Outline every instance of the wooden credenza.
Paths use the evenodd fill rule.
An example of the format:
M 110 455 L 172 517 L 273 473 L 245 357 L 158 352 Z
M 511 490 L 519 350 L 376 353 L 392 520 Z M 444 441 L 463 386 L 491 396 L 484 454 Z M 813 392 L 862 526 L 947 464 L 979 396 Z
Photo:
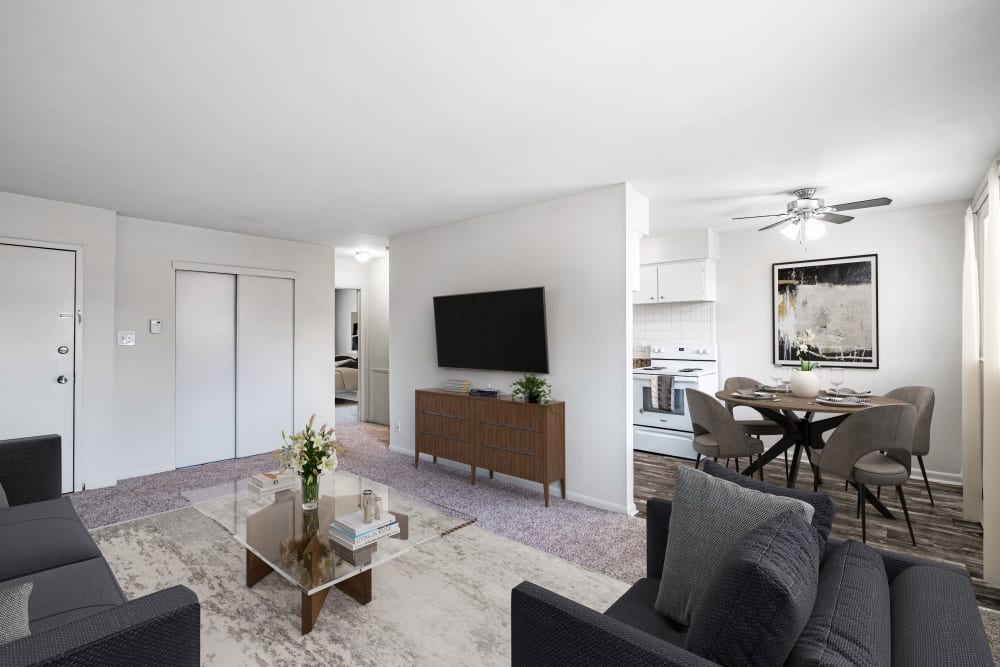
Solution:
M 420 453 L 452 460 L 471 465 L 471 482 L 475 485 L 477 468 L 488 469 L 491 479 L 495 471 L 543 484 L 545 505 L 549 505 L 549 483 L 560 480 L 562 498 L 565 498 L 565 402 L 555 401 L 544 405 L 515 402 L 507 398 L 476 397 L 434 389 L 424 389 L 415 391 L 415 466 L 419 467 Z

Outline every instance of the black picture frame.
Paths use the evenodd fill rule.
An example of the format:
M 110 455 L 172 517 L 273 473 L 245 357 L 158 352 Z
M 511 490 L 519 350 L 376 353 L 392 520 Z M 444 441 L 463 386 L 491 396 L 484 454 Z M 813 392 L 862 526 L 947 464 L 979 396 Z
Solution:
M 878 254 L 867 254 L 772 264 L 772 357 L 774 365 L 797 366 L 801 363 L 796 354 L 794 341 L 808 328 L 814 335 L 806 360 L 817 362 L 821 368 L 879 369 L 878 338 Z

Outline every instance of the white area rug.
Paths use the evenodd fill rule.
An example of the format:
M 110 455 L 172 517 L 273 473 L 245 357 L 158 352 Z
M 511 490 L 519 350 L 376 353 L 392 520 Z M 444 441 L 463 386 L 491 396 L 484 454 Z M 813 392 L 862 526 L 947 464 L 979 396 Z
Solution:
M 202 608 L 202 657 L 206 665 L 510 665 L 510 589 L 528 579 L 602 612 L 628 588 L 626 584 L 473 526 L 418 547 L 373 571 L 373 602 L 363 607 L 337 590 L 331 591 L 312 633 L 300 636 L 300 592 L 273 573 L 251 589 L 244 587 L 244 551 L 227 531 L 195 508 L 185 508 L 91 531 L 130 599 L 180 583 L 197 592 Z

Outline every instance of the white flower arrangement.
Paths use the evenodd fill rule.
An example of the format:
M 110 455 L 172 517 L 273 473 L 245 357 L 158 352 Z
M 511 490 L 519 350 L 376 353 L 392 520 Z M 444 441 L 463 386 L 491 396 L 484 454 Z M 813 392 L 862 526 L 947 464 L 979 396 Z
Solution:
M 314 428 L 315 415 L 313 415 L 303 430 L 288 437 L 282 430 L 283 446 L 275 452 L 275 456 L 283 467 L 294 471 L 306 480 L 314 480 L 323 474 L 335 470 L 338 464 L 336 438 L 333 428 L 323 424 L 319 429 Z
M 812 362 L 807 360 L 810 348 L 810 345 L 814 338 L 814 334 L 810 329 L 806 329 L 805 331 L 799 334 L 796 340 L 797 356 L 800 361 L 800 367 L 802 371 L 810 371 L 814 369 L 818 366 L 818 362 Z

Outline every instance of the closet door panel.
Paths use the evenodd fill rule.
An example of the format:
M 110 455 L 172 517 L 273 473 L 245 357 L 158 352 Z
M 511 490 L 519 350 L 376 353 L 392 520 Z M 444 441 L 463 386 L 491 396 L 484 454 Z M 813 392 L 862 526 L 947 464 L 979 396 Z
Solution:
M 240 275 L 237 282 L 236 455 L 240 457 L 274 451 L 281 443 L 281 430 L 291 434 L 293 427 L 294 280 Z
M 176 467 L 182 467 L 232 458 L 235 452 L 236 380 L 235 295 L 235 275 L 184 271 L 176 271 L 175 435 Z

